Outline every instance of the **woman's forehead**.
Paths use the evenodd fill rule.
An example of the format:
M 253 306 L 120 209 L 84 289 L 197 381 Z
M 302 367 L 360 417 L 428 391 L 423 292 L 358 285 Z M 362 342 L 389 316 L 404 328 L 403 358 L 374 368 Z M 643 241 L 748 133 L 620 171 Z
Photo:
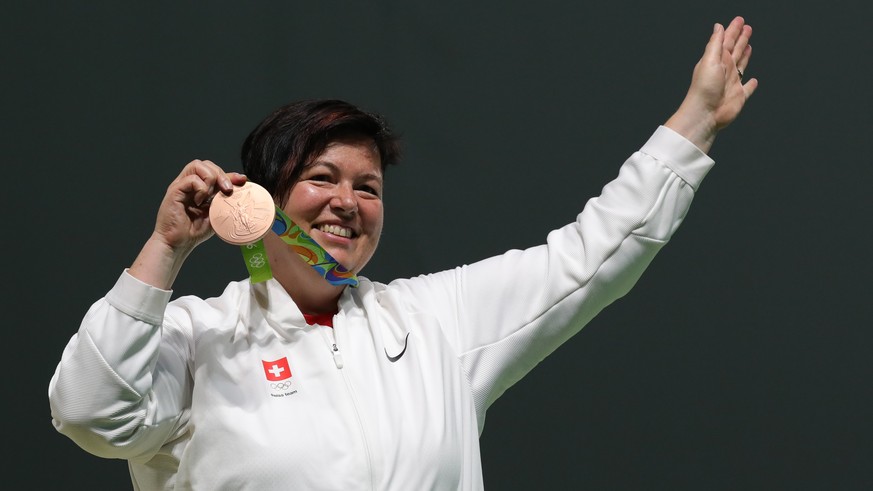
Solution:
M 304 170 L 318 166 L 325 166 L 337 170 L 355 170 L 368 173 L 381 177 L 382 173 L 381 159 L 378 149 L 372 139 L 366 138 L 359 138 L 348 140 L 335 140 L 330 142 L 321 153 L 316 156 L 303 166 Z

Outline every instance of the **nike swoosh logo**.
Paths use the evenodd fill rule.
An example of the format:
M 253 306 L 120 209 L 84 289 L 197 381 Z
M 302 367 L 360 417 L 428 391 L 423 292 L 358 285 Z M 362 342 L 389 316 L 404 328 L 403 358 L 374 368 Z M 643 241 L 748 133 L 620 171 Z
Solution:
M 405 353 L 408 345 L 408 340 L 409 334 L 408 332 L 404 341 L 404 345 L 403 349 L 398 355 L 394 356 L 389 355 L 387 351 L 387 349 L 383 348 L 385 351 L 386 356 L 391 363 L 395 362 L 399 360 Z

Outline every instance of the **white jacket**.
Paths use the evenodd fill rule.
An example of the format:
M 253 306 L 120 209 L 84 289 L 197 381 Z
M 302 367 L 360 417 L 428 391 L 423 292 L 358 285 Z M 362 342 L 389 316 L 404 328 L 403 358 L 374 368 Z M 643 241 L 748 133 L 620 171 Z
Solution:
M 281 490 L 482 490 L 483 484 L 478 440 L 489 404 L 610 303 L 626 293 L 683 220 L 697 187 L 714 162 L 689 142 L 663 126 L 622 167 L 618 177 L 585 206 L 575 222 L 550 233 L 546 244 L 522 251 L 517 250 L 453 270 L 381 284 L 362 278 L 359 287 L 344 290 L 333 327 L 310 326 L 276 280 L 253 285 L 248 280 L 231 283 L 219 298 L 182 297 L 169 303 L 171 292 L 153 288 L 124 273 L 109 293 L 93 305 L 65 350 L 48 389 L 55 428 L 95 455 L 128 460 L 135 489 Z

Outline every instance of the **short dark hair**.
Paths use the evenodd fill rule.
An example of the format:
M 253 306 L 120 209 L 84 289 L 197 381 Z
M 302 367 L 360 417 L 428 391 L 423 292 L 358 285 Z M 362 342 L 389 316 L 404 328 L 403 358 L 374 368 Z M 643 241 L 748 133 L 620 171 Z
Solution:
M 297 101 L 278 108 L 269 115 L 248 135 L 241 149 L 241 157 L 244 172 L 250 180 L 263 186 L 268 190 L 280 206 L 284 206 L 289 191 L 299 178 L 302 169 L 325 150 L 329 143 L 347 137 L 364 137 L 372 139 L 379 153 L 382 170 L 399 162 L 400 156 L 399 138 L 393 134 L 384 118 L 379 115 L 367 112 L 345 101 L 328 99 Z

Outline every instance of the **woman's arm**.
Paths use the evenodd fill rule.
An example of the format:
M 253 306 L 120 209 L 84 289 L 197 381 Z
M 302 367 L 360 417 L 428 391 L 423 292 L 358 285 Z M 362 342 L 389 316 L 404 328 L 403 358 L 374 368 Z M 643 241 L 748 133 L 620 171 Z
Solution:
M 213 235 L 213 231 L 209 222 L 209 205 L 213 196 L 219 192 L 229 194 L 235 185 L 245 184 L 246 176 L 235 173 L 226 173 L 213 162 L 206 160 L 194 160 L 185 166 L 177 178 L 171 183 L 159 208 L 154 231 L 129 269 L 129 273 L 136 278 L 157 288 L 170 289 L 184 261 L 195 247 Z
M 170 288 L 184 261 L 194 248 L 213 234 L 208 215 L 209 200 L 218 192 L 230 193 L 234 184 L 244 184 L 245 176 L 233 173 L 227 174 L 212 162 L 196 160 L 189 163 L 169 186 L 159 209 L 154 230 L 131 267 L 121 275 L 114 287 L 88 311 L 77 332 L 68 343 L 49 385 L 49 396 L 53 423 L 58 430 L 95 455 L 136 460 L 149 458 L 184 425 L 192 388 L 188 365 L 191 355 L 191 326 L 181 327 L 170 323 L 164 315 L 171 293 Z
M 749 60 L 748 36 L 751 32 L 738 17 L 725 32 L 717 26 L 697 67 L 687 96 L 674 116 L 622 165 L 618 177 L 604 187 L 601 195 L 590 200 L 574 222 L 549 234 L 547 244 L 522 251 L 513 251 L 457 269 L 391 284 L 414 302 L 413 308 L 425 310 L 438 317 L 448 342 L 455 348 L 470 380 L 480 418 L 491 403 L 545 357 L 590 321 L 597 313 L 630 290 L 658 252 L 682 223 L 697 189 L 714 162 L 702 150 L 710 148 L 716 133 L 735 119 L 757 84 L 753 79 L 742 86 L 731 53 L 741 51 L 737 61 L 743 69 Z

